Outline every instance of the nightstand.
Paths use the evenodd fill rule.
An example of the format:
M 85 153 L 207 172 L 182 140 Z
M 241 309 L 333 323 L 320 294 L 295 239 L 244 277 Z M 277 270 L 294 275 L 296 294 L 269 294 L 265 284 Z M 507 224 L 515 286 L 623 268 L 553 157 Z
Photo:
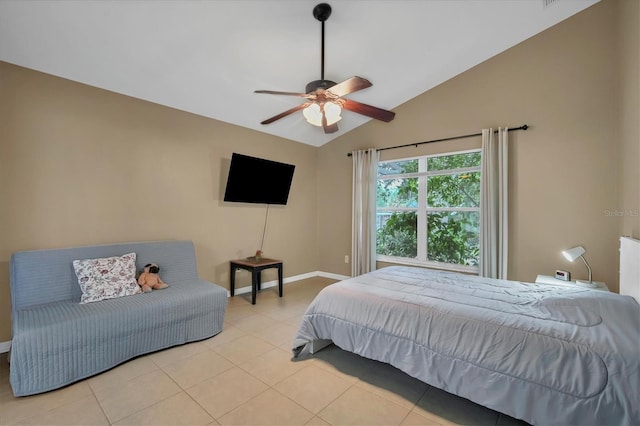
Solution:
M 603 282 L 593 281 L 592 285 L 580 283 L 576 281 L 565 281 L 556 279 L 552 276 L 544 275 L 538 275 L 535 281 L 535 283 L 551 284 L 563 287 L 583 288 L 588 289 L 598 290 L 605 291 L 609 291 L 607 285 Z

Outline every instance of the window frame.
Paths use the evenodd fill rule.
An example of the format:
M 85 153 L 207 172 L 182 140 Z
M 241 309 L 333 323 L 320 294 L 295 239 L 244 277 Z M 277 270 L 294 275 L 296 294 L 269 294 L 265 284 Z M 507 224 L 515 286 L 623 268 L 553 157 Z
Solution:
M 477 211 L 480 217 L 480 206 L 476 207 L 426 207 L 428 190 L 427 178 L 433 176 L 448 175 L 475 172 L 480 173 L 480 182 L 482 182 L 481 164 L 478 166 L 453 169 L 435 170 L 431 171 L 426 169 L 427 158 L 438 157 L 479 152 L 482 159 L 482 150 L 479 148 L 447 152 L 435 154 L 430 154 L 379 161 L 385 163 L 416 160 L 419 162 L 418 170 L 425 170 L 427 171 L 377 176 L 376 183 L 380 180 L 418 178 L 418 207 L 392 207 L 384 208 L 376 207 L 376 215 L 380 212 L 417 212 L 417 258 L 411 258 L 392 256 L 376 253 L 376 261 L 381 262 L 413 266 L 419 266 L 468 273 L 479 273 L 479 266 L 464 265 L 433 261 L 427 260 L 428 251 L 427 244 L 427 239 L 419 236 L 427 237 L 427 215 L 432 212 L 441 212 L 454 211 L 458 212 Z M 480 239 L 480 229 L 477 235 Z

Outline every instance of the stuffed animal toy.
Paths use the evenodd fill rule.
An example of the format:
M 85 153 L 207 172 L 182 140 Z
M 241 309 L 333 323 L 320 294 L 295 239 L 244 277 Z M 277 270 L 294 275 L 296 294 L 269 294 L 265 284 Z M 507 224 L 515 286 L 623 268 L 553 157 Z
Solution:
M 150 292 L 154 289 L 163 289 L 169 287 L 166 283 L 162 281 L 159 275 L 159 267 L 156 263 L 151 263 L 144 266 L 144 272 L 140 275 L 138 279 L 138 283 L 142 289 L 144 293 Z

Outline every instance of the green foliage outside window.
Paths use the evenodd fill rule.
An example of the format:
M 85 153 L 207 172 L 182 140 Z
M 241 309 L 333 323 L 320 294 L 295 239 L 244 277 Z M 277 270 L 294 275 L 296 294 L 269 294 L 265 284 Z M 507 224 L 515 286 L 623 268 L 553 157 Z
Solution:
M 398 257 L 404 257 L 413 259 L 417 257 L 417 216 L 415 212 L 394 212 L 388 218 L 382 227 L 377 230 L 377 253 Z
M 438 212 L 428 214 L 428 234 L 427 238 L 428 260 L 453 264 L 478 266 L 479 250 L 479 214 L 475 212 Z
M 427 208 L 427 236 L 418 236 L 418 189 L 419 181 L 417 177 L 404 178 L 400 176 L 390 179 L 379 179 L 377 191 L 378 220 L 377 241 L 377 252 L 384 255 L 416 259 L 418 255 L 418 244 L 426 242 L 427 260 L 462 265 L 477 266 L 479 254 L 479 221 L 480 171 L 450 173 L 451 170 L 480 166 L 481 152 L 467 153 L 428 157 L 426 163 L 428 172 L 443 171 L 443 174 L 431 174 L 426 178 Z M 379 166 L 379 176 L 398 175 L 418 172 L 418 159 L 383 163 Z M 404 208 L 409 211 L 389 211 L 394 208 Z M 454 210 L 458 208 L 466 208 L 467 210 Z M 421 238 L 427 241 L 417 241 Z

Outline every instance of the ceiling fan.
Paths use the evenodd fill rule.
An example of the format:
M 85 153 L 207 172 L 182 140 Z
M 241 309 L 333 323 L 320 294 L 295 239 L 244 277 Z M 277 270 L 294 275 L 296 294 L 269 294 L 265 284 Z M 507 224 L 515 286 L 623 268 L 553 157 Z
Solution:
M 394 119 L 396 113 L 344 98 L 348 94 L 373 86 L 371 82 L 364 78 L 355 76 L 337 84 L 332 81 L 324 79 L 324 23 L 330 17 L 332 10 L 328 3 L 319 3 L 313 10 L 313 15 L 322 25 L 321 66 L 321 79 L 312 81 L 306 85 L 305 93 L 288 92 L 265 90 L 256 90 L 255 93 L 297 96 L 305 98 L 306 102 L 261 122 L 264 125 L 268 124 L 301 110 L 306 120 L 311 124 L 324 128 L 324 132 L 328 134 L 336 132 L 338 128 L 337 123 L 341 118 L 340 114 L 344 109 L 379 120 L 388 122 Z

